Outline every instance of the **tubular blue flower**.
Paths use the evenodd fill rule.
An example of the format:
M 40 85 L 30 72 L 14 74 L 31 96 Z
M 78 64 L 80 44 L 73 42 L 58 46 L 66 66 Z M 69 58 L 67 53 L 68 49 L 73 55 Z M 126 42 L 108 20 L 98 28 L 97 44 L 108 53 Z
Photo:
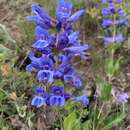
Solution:
M 85 14 L 85 10 L 83 9 L 81 10 L 80 10 L 75 13 L 69 18 L 68 17 L 67 21 L 70 22 L 78 21 L 82 15 L 83 16 Z
M 78 11 L 72 15 L 71 14 L 72 9 L 73 5 L 71 2 L 66 2 L 63 0 L 58 0 L 57 14 L 56 12 L 58 21 L 62 22 L 62 23 L 66 21 L 69 22 L 74 22 L 79 20 L 81 16 L 83 16 L 85 14 L 85 10 L 82 9 Z
M 33 90 L 36 95 L 41 97 L 45 99 L 46 101 L 47 99 L 49 96 L 50 95 L 46 92 L 44 90 L 42 86 L 36 86 Z
M 60 86 L 53 86 L 51 90 L 51 94 L 52 93 L 56 95 L 63 95 L 64 93 L 64 87 Z
M 112 19 L 103 19 L 102 26 L 104 28 L 105 28 L 109 27 L 113 25 L 113 23 Z
M 78 47 L 78 49 L 76 48 L 78 50 L 80 46 L 81 48 L 80 47 L 80 50 L 83 46 L 81 47 L 80 42 L 79 38 L 78 40 L 79 32 L 70 31 L 72 32 L 70 32 L 66 31 L 64 32 L 59 34 L 58 39 L 58 49 L 62 50 L 63 51 L 68 50 L 69 53 L 69 48 L 71 51 L 71 46 L 73 48 L 74 47 Z M 85 48 L 87 45 L 85 45 L 84 47 Z
M 110 11 L 112 14 L 116 13 L 116 8 L 114 3 L 109 3 L 109 7 L 108 7 Z
M 33 22 L 39 26 L 43 27 L 42 28 L 48 29 L 52 26 L 51 25 L 49 21 L 45 23 L 46 22 L 42 20 L 44 19 L 42 19 L 38 16 L 27 16 L 26 19 L 31 22 Z
M 64 88 L 60 86 L 53 86 L 53 88 L 51 90 L 51 94 L 49 98 L 48 102 L 50 106 L 64 106 L 65 104 L 64 90 Z
M 39 26 L 37 26 L 35 30 L 36 39 L 35 43 L 31 46 L 38 50 L 44 53 L 50 52 L 51 50 L 54 45 L 55 41 L 55 36 L 53 35 L 49 35 L 47 30 L 43 29 Z
M 32 12 L 36 14 L 35 16 L 29 16 L 28 15 L 27 20 L 34 22 L 38 25 L 44 28 L 49 29 L 51 27 L 57 26 L 56 25 L 56 21 L 48 15 L 46 11 L 38 5 L 37 4 L 33 4 L 32 7 Z
M 64 106 L 65 104 L 65 98 L 64 97 L 55 95 L 51 95 L 49 98 L 49 105 L 52 106 Z
M 115 24 L 119 26 L 128 25 L 128 20 L 129 19 L 126 18 L 122 19 L 116 20 Z
M 66 52 L 68 52 L 76 56 L 79 55 L 80 56 L 84 56 L 85 52 L 88 48 L 88 45 L 86 43 L 85 45 L 79 46 L 74 46 L 62 49 Z
M 122 9 L 118 9 L 117 11 L 119 16 L 125 16 L 125 11 Z
M 63 0 L 58 0 L 58 5 L 56 13 L 58 21 L 62 22 L 66 20 L 70 17 L 73 5 L 71 2 L 66 2 Z
M 55 40 L 55 36 L 53 34 L 49 35 L 48 30 L 45 29 L 39 26 L 36 26 L 35 31 L 36 40 L 44 40 L 48 41 L 53 42 L 54 45 Z M 50 44 L 51 44 L 51 43 L 50 42 Z
M 69 41 L 68 36 L 66 32 L 62 33 L 60 33 L 58 37 L 58 49 L 62 49 L 61 50 L 65 48 L 67 45 Z
M 42 19 L 46 19 L 51 20 L 51 18 L 46 11 L 47 10 L 45 10 L 42 8 L 37 4 L 33 4 L 32 7 L 32 13 L 33 13 L 42 18 Z
M 71 57 L 65 56 L 66 55 L 61 55 L 59 56 L 59 60 L 60 64 L 59 67 L 55 69 L 54 76 L 55 79 L 63 79 L 64 75 L 68 74 L 72 73 L 70 74 L 74 73 L 74 69 L 72 67 L 70 61 L 71 63 Z
M 34 106 L 36 106 L 38 108 L 44 105 L 45 103 L 46 105 L 46 101 L 43 97 L 39 96 L 35 96 L 32 100 L 31 104 Z
M 39 95 L 45 94 L 44 93 L 44 89 L 40 86 L 38 86 L 33 89 L 36 94 Z
M 102 14 L 103 16 L 107 16 L 111 15 L 111 13 L 109 8 L 103 8 L 102 10 Z
M 48 30 L 45 29 L 39 26 L 36 26 L 35 31 L 36 40 L 42 39 L 46 39 L 47 36 L 48 38 L 49 33 L 48 35 Z
M 48 41 L 44 40 L 40 40 L 36 41 L 33 45 L 33 47 L 40 50 L 44 50 L 45 48 L 49 46 L 49 45 Z
M 53 81 L 53 71 L 47 70 L 40 70 L 37 75 L 37 79 L 40 81 L 47 81 L 50 85 Z
M 39 58 L 35 57 L 33 52 L 30 52 L 29 55 L 28 55 L 31 61 L 31 65 L 30 63 L 26 68 L 26 71 L 27 69 L 30 73 L 32 70 L 40 71 L 38 70 L 50 69 L 50 70 L 54 67 L 54 63 L 53 60 L 48 56 L 50 55 L 43 55 L 40 57 Z
M 71 32 L 69 36 L 68 37 L 69 41 L 69 45 L 76 45 L 76 46 L 80 45 L 80 42 L 78 38 L 79 36 L 79 32 Z
M 64 75 L 64 81 L 67 83 L 69 83 L 77 87 L 81 87 L 82 85 L 82 83 L 79 78 L 75 75 L 73 74 L 71 75 L 67 74 L 69 75 Z
M 105 45 L 107 45 L 111 43 L 119 43 L 123 42 L 125 38 L 124 38 L 122 34 L 119 34 L 114 37 L 104 37 L 104 41 Z
M 87 107 L 89 103 L 89 100 L 87 96 L 86 95 L 82 95 L 84 96 L 75 97 L 75 101 L 80 102 L 85 106 L 83 107 Z

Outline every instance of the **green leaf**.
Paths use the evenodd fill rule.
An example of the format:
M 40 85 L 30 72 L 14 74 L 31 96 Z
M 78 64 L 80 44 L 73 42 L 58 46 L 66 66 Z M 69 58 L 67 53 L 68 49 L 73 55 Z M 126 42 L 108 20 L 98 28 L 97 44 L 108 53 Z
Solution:
M 106 61 L 106 65 L 105 66 L 107 67 L 105 67 L 107 75 L 113 77 L 111 76 L 115 76 L 119 71 L 120 67 L 120 64 L 121 56 L 118 60 L 114 61 L 110 59 Z
M 114 64 L 113 60 L 109 59 L 111 60 L 107 60 L 106 63 L 105 67 L 106 65 L 105 69 L 106 67 L 106 71 L 107 75 L 113 76 L 114 72 Z
M 77 119 L 76 117 L 76 113 L 74 112 L 73 112 L 67 116 L 64 121 L 64 130 L 72 130 L 72 128 L 73 128 L 75 123 Z
M 6 95 L 3 91 L 5 90 L 1 91 L 0 89 L 0 101 L 4 100 L 6 96 Z
M 5 25 L 1 24 L 0 25 L 0 32 L 1 38 L 3 41 L 15 44 L 16 42 L 17 41 L 13 40 L 8 31 Z M 2 41 L 2 43 L 3 43 L 3 42 Z
M 108 117 L 105 122 L 105 126 L 100 130 L 108 130 L 115 126 L 116 126 L 123 121 L 123 120 L 126 116 L 127 115 L 123 113 L 119 114 L 115 113 L 117 114 L 114 114 Z
M 99 87 L 100 93 L 100 98 L 105 101 L 108 101 L 109 100 L 111 95 L 111 91 L 112 87 L 111 86 L 108 82 L 104 80 L 99 77 L 97 79 L 97 83 Z
M 82 130 L 91 130 L 92 128 L 91 124 L 92 126 L 92 122 L 89 120 L 87 121 L 85 121 L 82 125 Z
M 117 60 L 114 65 L 114 75 L 118 73 L 120 68 L 120 62 L 121 58 Z

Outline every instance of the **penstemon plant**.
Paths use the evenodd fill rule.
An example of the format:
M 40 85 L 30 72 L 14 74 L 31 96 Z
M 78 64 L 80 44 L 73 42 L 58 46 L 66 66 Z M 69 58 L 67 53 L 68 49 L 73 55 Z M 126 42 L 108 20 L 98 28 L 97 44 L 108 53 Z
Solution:
M 105 28 L 105 35 L 103 39 L 105 45 L 108 49 L 110 53 L 110 57 L 107 59 L 106 64 L 106 73 L 108 77 L 108 81 L 112 86 L 112 81 L 114 77 L 118 72 L 120 67 L 120 62 L 121 58 L 120 58 L 116 60 L 114 58 L 114 54 L 116 50 L 126 39 L 125 35 L 121 33 L 121 31 L 123 28 L 123 27 L 128 25 L 128 19 L 125 10 L 124 11 L 123 6 L 124 0 L 102 0 L 102 3 L 107 6 L 103 8 L 102 11 L 103 20 L 102 21 L 102 26 L 104 30 Z M 120 91 L 115 88 L 117 87 L 112 87 L 112 93 L 116 100 L 119 104 L 123 104 L 127 102 L 128 97 L 127 93 L 120 92 Z
M 28 72 L 35 72 L 36 74 L 36 78 L 39 82 L 40 85 L 34 88 L 34 91 L 36 95 L 32 100 L 32 105 L 37 107 L 38 108 L 44 105 L 53 106 L 64 106 L 67 100 L 75 101 L 77 102 L 81 102 L 85 108 L 89 103 L 89 98 L 85 95 L 76 97 L 71 94 L 65 92 L 67 89 L 66 85 L 67 86 L 74 86 L 78 88 L 82 86 L 82 82 L 76 74 L 74 69 L 72 65 L 72 61 L 75 56 L 80 56 L 83 60 L 85 57 L 85 52 L 88 48 L 88 44 L 82 44 L 80 40 L 79 39 L 79 32 L 74 30 L 73 27 L 73 23 L 79 20 L 81 16 L 85 15 L 85 11 L 86 10 L 82 9 L 73 14 L 72 13 L 72 9 L 73 5 L 72 2 L 66 2 L 63 0 L 58 0 L 58 4 L 56 12 L 56 18 L 52 18 L 42 7 L 37 4 L 33 4 L 32 7 L 32 11 L 35 15 L 31 16 L 27 16 L 27 20 L 36 23 L 35 34 L 36 37 L 33 45 L 31 46 L 36 50 L 34 51 L 29 53 L 28 57 L 30 58 L 31 62 L 26 68 Z M 54 35 L 51 33 L 55 31 Z

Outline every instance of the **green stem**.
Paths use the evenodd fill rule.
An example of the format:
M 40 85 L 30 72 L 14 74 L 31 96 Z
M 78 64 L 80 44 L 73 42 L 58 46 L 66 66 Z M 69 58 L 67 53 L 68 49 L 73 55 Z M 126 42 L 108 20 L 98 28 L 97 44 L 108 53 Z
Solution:
M 101 107 L 97 118 L 99 119 L 102 111 L 105 104 L 104 102 Z
M 95 105 L 94 109 L 94 113 L 93 126 L 93 130 L 95 130 L 95 127 L 96 115 L 97 103 L 97 99 Z

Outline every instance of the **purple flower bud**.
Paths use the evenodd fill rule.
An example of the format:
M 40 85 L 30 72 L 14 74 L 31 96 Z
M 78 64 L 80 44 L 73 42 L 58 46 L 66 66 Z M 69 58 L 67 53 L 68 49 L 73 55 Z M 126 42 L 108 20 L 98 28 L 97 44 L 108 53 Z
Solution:
M 119 94 L 117 97 L 117 101 L 119 104 L 123 104 L 128 102 L 128 94 L 126 93 L 121 93 L 123 94 Z

